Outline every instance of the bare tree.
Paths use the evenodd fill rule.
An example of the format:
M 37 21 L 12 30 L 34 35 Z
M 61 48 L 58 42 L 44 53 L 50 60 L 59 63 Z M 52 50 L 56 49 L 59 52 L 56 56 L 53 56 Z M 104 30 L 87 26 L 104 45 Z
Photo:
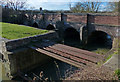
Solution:
M 28 0 L 3 0 L 1 1 L 2 5 L 3 6 L 7 8 L 9 8 L 17 11 L 18 10 L 25 9 L 27 7 L 26 2 Z
M 119 10 L 117 9 L 120 9 L 120 2 L 109 2 L 107 5 L 107 11 L 118 12 Z
M 101 2 L 78 2 L 74 5 L 76 6 L 71 7 L 71 3 L 69 6 L 71 11 L 76 13 L 83 12 L 98 12 L 99 8 L 101 4 Z

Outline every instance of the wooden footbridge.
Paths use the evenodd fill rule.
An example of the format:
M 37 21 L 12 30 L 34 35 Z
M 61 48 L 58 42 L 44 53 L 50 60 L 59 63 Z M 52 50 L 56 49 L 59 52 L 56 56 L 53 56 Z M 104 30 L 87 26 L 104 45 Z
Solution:
M 50 43 L 48 42 L 42 42 L 44 43 L 35 44 L 29 47 L 41 53 L 49 56 L 64 62 L 72 65 L 76 67 L 82 68 L 86 67 L 90 67 L 96 65 L 101 59 L 102 58 L 101 55 L 88 51 L 76 48 L 61 44 Z

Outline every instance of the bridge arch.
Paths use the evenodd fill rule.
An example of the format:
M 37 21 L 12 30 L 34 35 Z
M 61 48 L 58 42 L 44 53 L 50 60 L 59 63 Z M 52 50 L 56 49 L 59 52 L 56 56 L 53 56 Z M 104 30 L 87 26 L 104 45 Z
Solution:
M 92 45 L 104 47 L 103 46 L 105 47 L 112 48 L 112 45 L 113 41 L 112 36 L 107 33 L 103 31 L 102 31 L 97 30 L 93 31 L 88 35 L 87 42 L 88 45 Z
M 48 30 L 54 30 L 55 28 L 55 26 L 51 24 L 50 24 L 45 28 Z
M 38 24 L 36 23 L 37 22 L 33 23 L 32 27 L 34 27 L 39 28 Z
M 64 39 L 75 40 L 80 40 L 80 34 L 75 28 L 69 27 L 71 28 L 66 28 L 64 31 Z

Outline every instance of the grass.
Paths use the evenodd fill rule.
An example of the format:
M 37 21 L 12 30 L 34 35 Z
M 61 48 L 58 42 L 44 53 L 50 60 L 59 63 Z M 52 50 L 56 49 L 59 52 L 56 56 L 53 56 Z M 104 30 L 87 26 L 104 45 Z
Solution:
M 49 32 L 46 30 L 37 29 L 35 28 L 26 26 L 14 24 L 0 22 L 0 26 L 2 23 L 2 33 L 0 33 L 0 36 L 4 38 L 11 39 L 17 39 L 27 37 L 41 34 Z
M 120 49 L 120 38 L 116 38 L 114 44 L 112 45 L 117 47 L 114 48 L 114 50 L 113 54 L 110 54 L 106 59 L 104 63 L 108 61 L 112 56 L 117 54 L 120 55 L 119 53 Z M 118 48 L 117 46 L 118 44 Z M 117 43 L 117 44 L 116 45 L 116 43 Z
M 120 56 L 120 38 L 118 38 L 118 53 Z
M 109 60 L 113 55 L 114 54 L 110 54 L 106 59 L 106 61 L 105 62 Z
M 116 69 L 118 70 L 115 70 L 115 75 L 117 75 L 119 80 L 120 80 L 120 69 Z
M 97 48 L 99 49 L 92 51 L 98 54 L 104 55 L 111 49 L 103 48 Z
M 104 62 L 104 63 L 108 61 L 112 56 L 118 54 L 118 51 L 114 51 L 114 53 L 109 55 Z

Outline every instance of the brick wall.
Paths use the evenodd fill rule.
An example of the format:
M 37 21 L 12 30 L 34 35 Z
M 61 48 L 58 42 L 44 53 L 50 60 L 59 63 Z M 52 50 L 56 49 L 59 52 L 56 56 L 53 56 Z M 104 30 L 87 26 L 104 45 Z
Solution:
M 50 21 L 52 20 L 53 22 L 60 21 L 61 21 L 61 14 L 54 14 L 50 13 L 52 14 L 47 13 L 49 14 L 44 14 L 45 18 L 45 20 Z
M 104 25 L 93 24 L 89 25 L 89 34 L 91 34 L 91 32 L 96 31 L 101 31 L 106 33 L 110 35 L 112 39 L 118 36 L 118 31 L 117 33 L 118 26 L 114 26 Z
M 114 25 L 118 25 L 119 20 L 118 22 L 119 19 L 120 21 L 120 17 L 117 16 L 119 15 L 115 15 L 103 14 L 96 14 L 98 13 L 91 14 L 91 13 L 87 15 L 87 13 L 63 13 L 63 15 L 62 15 L 59 13 L 45 13 L 44 15 L 44 19 L 46 22 L 47 23 L 53 22 L 56 23 L 58 21 L 62 21 L 62 19 L 63 19 L 68 22 L 84 23 L 88 23 L 86 22 L 90 23 L 101 24 Z M 40 18 L 38 14 L 36 18 Z
M 118 25 L 118 16 L 104 15 L 89 15 L 88 20 L 89 18 L 88 22 L 90 23 L 101 24 L 105 24 L 114 25 Z
M 83 23 L 87 23 L 88 20 L 89 23 L 102 24 L 114 25 L 118 25 L 118 21 L 119 22 L 118 20 L 120 19 L 120 17 L 119 17 L 116 15 L 107 15 L 97 14 L 99 15 L 92 14 L 86 15 L 88 14 L 67 14 L 67 22 L 74 22 Z M 88 15 L 88 19 L 87 17 Z M 119 25 L 120 25 L 120 24 L 119 23 Z
M 83 23 L 87 23 L 87 15 L 67 15 L 67 21 L 70 22 L 78 22 Z
M 118 25 L 120 25 L 120 16 L 118 16 Z

